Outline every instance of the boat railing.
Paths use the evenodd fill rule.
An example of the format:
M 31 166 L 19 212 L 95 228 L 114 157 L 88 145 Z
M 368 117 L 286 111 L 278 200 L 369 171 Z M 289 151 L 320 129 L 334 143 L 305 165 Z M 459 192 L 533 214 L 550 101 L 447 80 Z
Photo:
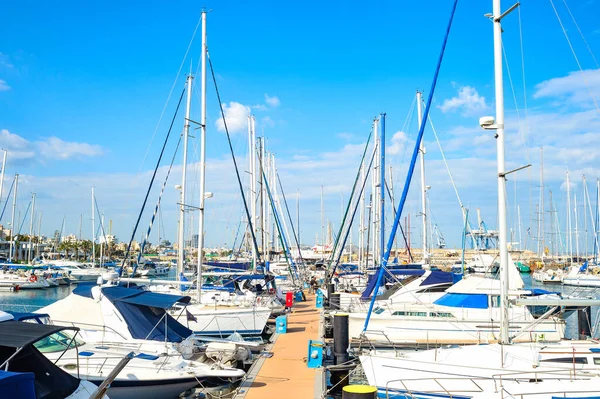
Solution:
M 102 333 L 102 339 L 100 343 L 104 343 L 104 336 L 106 332 L 111 332 L 115 334 L 124 340 L 129 339 L 111 327 L 104 325 L 99 325 L 91 323 L 78 322 L 58 320 L 52 319 L 52 323 L 66 326 L 70 326 L 79 327 L 83 330 L 89 330 L 91 326 L 95 329 L 99 329 Z
M 565 369 L 549 370 L 523 371 L 519 372 L 494 374 L 490 377 L 494 380 L 496 391 L 503 389 L 503 382 L 507 381 L 516 382 L 540 382 L 543 380 L 563 380 L 567 378 L 571 381 L 577 379 L 577 372 L 575 368 L 569 369 L 563 368 Z M 579 379 L 590 379 L 589 375 Z
M 393 383 L 402 385 L 402 393 L 405 397 L 408 395 L 413 398 L 415 394 L 444 394 L 448 397 L 454 397 L 459 392 L 463 394 L 466 393 L 479 393 L 484 392 L 483 388 L 475 381 L 480 378 L 458 377 L 447 377 L 443 378 L 424 378 L 402 379 L 390 380 L 386 383 L 385 392 L 385 398 L 389 399 L 397 397 L 398 393 L 398 388 L 393 388 L 389 385 Z M 459 389 L 453 389 L 445 387 L 442 382 L 448 382 L 449 381 L 469 381 L 472 383 L 471 387 L 466 389 L 462 387 Z M 420 383 L 431 381 L 426 385 L 434 388 L 423 390 L 408 389 L 410 388 L 406 385 L 412 381 L 417 381 Z

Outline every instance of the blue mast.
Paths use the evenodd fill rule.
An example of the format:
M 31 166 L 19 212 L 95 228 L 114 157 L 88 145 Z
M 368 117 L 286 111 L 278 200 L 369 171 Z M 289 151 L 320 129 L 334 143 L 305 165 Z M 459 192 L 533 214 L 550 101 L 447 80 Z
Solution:
M 425 126 L 430 108 L 447 42 L 455 12 L 458 0 L 454 0 L 451 14 L 444 38 L 442 48 L 439 56 L 425 110 L 413 152 L 401 198 L 395 217 L 391 232 L 388 240 L 386 250 L 382 260 L 382 264 L 379 269 L 376 286 L 377 287 L 381 286 L 382 281 L 396 233 L 403 208 L 405 204 L 408 192 L 414 171 L 417 157 L 418 156 L 420 143 L 422 139 Z M 376 298 L 376 292 L 372 296 L 369 308 L 363 329 L 363 333 L 367 328 Z

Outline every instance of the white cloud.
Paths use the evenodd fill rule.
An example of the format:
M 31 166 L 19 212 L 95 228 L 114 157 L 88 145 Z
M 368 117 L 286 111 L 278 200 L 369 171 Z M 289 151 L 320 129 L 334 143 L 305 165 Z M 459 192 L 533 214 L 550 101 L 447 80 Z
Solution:
M 485 110 L 488 106 L 485 101 L 485 98 L 479 94 L 475 88 L 470 86 L 461 86 L 458 91 L 458 95 L 449 99 L 445 99 L 442 105 L 437 107 L 445 113 L 456 110 L 461 110 L 463 115 L 468 115 Z
M 244 131 L 247 127 L 247 118 L 250 113 L 250 107 L 249 107 L 237 102 L 233 101 L 228 104 L 224 104 L 224 112 L 228 129 L 230 133 L 234 133 Z M 219 118 L 216 122 L 216 126 L 218 131 L 224 132 L 225 130 L 223 119 Z
M 4 79 L 0 79 L 0 92 L 5 91 L 7 91 L 11 89 L 11 88 Z
M 580 103 L 588 103 L 593 105 L 592 95 L 598 101 L 600 101 L 600 69 L 592 69 L 594 70 L 575 71 L 571 72 L 566 76 L 550 79 L 542 82 L 536 85 L 536 90 L 533 95 L 534 98 L 560 98 Z
M 76 157 L 94 157 L 104 154 L 101 146 L 80 142 L 68 142 L 56 137 L 51 137 L 41 141 L 37 142 L 37 144 L 40 154 L 46 158 L 51 159 L 65 160 Z
M 280 105 L 280 101 L 278 97 L 276 96 L 271 97 L 267 94 L 265 92 L 264 98 L 265 96 L 265 101 L 270 107 L 275 108 L 279 106 Z
M 0 132 L 0 146 L 8 151 L 10 159 L 19 160 L 44 159 L 66 160 L 75 158 L 92 157 L 98 156 L 103 154 L 103 150 L 101 146 L 80 142 L 68 142 L 54 136 L 40 140 L 31 142 L 16 134 L 12 133 L 3 128 Z
M 408 138 L 405 132 L 401 131 L 397 131 L 393 136 L 391 140 L 391 144 L 386 148 L 386 153 L 390 155 L 398 155 L 402 153 L 406 148 L 408 142 Z

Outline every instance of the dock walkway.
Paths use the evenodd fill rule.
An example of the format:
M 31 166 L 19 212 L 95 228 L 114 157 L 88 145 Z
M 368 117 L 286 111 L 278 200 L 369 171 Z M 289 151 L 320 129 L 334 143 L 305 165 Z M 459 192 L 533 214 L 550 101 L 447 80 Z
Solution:
M 250 371 L 247 379 L 242 385 L 236 398 L 253 399 L 273 399 L 277 398 L 296 399 L 302 399 L 313 398 L 315 393 L 315 382 L 317 375 L 320 371 L 308 368 L 306 362 L 308 341 L 319 339 L 320 311 L 315 307 L 315 295 L 306 295 L 306 301 L 295 303 L 292 311 L 288 316 L 287 333 L 278 335 L 270 351 L 274 355 L 270 358 L 262 358 L 257 360 L 257 364 Z

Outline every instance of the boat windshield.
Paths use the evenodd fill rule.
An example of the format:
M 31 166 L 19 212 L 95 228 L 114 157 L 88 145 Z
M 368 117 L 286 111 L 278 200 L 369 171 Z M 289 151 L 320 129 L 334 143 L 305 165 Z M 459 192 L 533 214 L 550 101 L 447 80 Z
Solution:
M 38 341 L 34 345 L 39 351 L 43 353 L 62 352 L 68 349 L 72 349 L 81 346 L 85 344 L 85 342 L 81 340 L 76 338 L 73 341 L 73 337 L 62 331 L 53 334 Z

